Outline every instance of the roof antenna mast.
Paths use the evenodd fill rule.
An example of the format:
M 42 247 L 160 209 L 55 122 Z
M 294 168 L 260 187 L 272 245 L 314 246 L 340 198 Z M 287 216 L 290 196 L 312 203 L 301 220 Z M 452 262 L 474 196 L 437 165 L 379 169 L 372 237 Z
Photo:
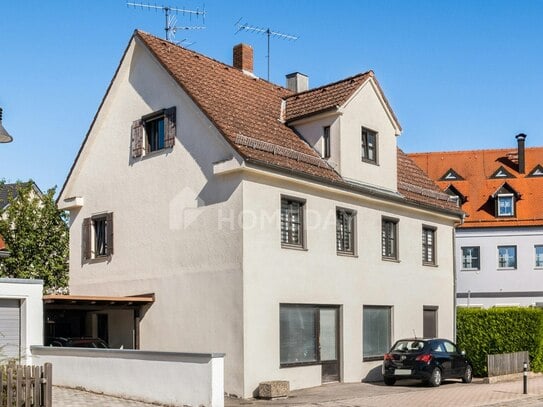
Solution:
M 126 2 L 127 7 L 131 7 L 164 12 L 165 18 L 165 40 L 175 43 L 175 35 L 178 30 L 190 30 L 205 29 L 205 26 L 176 26 L 177 20 L 176 15 L 181 14 L 190 16 L 188 17 L 196 16 L 197 18 L 201 16 L 204 23 L 205 23 L 205 18 L 206 12 L 204 9 L 200 10 L 172 7 L 165 5 L 160 5 L 145 3 Z M 180 41 L 184 42 L 185 40 Z
M 235 25 L 238 28 L 235 34 L 241 31 L 246 31 L 261 34 L 265 34 L 267 37 L 267 80 L 270 81 L 270 37 L 294 41 L 300 38 L 294 35 L 287 34 L 272 30 L 271 28 L 262 28 L 250 25 L 246 23 L 241 22 L 242 18 L 241 17 Z

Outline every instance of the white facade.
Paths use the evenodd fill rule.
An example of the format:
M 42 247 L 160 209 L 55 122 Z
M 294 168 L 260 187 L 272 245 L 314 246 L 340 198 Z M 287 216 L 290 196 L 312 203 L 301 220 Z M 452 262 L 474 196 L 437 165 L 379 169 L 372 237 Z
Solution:
M 6 345 L 6 350 L 10 353 L 5 357 L 9 359 L 16 357 L 16 353 L 12 352 L 12 348 L 18 348 L 18 353 L 21 363 L 26 364 L 32 364 L 32 359 L 30 348 L 32 345 L 43 345 L 43 305 L 42 301 L 43 281 L 39 280 L 6 278 L 0 278 L 0 304 L 4 302 L 9 304 L 9 302 L 16 304 L 18 315 L 18 319 L 9 321 L 7 320 L 1 320 L 3 326 L 0 326 L 0 331 L 2 335 L 1 345 Z M 17 339 L 10 328 L 16 329 L 18 334 Z M 4 359 L 3 350 L 0 353 L 0 360 Z M 13 337 L 14 341 L 18 339 L 18 343 L 9 342 Z M 15 323 L 19 326 L 10 326 Z M 8 328 L 10 336 L 8 337 Z M 5 329 L 6 333 L 2 332 Z
M 342 107 L 341 115 L 297 124 L 296 129 L 318 150 L 320 128 L 327 123 L 333 125 L 333 157 L 342 176 L 362 184 L 376 193 L 362 193 L 353 188 L 342 188 L 247 164 L 224 140 L 217 129 L 136 38 L 130 45 L 59 200 L 59 205 L 70 210 L 70 294 L 123 296 L 154 293 L 157 299 L 141 318 L 140 349 L 182 352 L 224 352 L 225 392 L 251 398 L 260 382 L 277 379 L 289 380 L 292 389 L 319 385 L 324 381 L 320 362 L 293 367 L 280 367 L 280 311 L 284 304 L 309 304 L 336 307 L 338 313 L 337 342 L 338 380 L 350 382 L 380 378 L 380 360 L 363 361 L 363 306 L 390 306 L 390 342 L 405 336 L 423 336 L 423 306 L 437 309 L 437 335 L 454 340 L 453 227 L 458 215 L 404 203 L 397 192 L 396 153 L 396 128 L 370 81 Z M 174 148 L 155 152 L 136 160 L 130 157 L 130 126 L 133 121 L 151 112 L 175 105 L 177 113 L 177 138 Z M 82 261 L 82 219 L 105 212 L 114 212 L 114 255 L 100 261 Z M 281 197 L 304 200 L 304 247 L 296 249 L 281 246 Z M 336 254 L 336 208 L 348 208 L 356 212 L 356 252 L 352 257 Z M 381 224 L 383 216 L 394 218 L 398 222 L 399 260 L 384 261 L 381 254 Z M 360 126 L 367 126 L 379 133 L 379 165 L 360 162 Z M 423 226 L 435 228 L 437 264 L 430 266 L 422 265 L 421 235 Z
M 507 306 L 543 306 L 543 266 L 536 266 L 536 246 L 543 246 L 543 227 L 504 227 L 502 228 L 461 228 L 456 231 L 456 259 L 458 271 L 457 296 L 457 305 L 462 306 L 478 307 Z M 462 248 L 478 247 L 480 255 L 479 269 L 466 269 L 463 263 L 462 254 Z M 516 247 L 516 267 L 500 267 L 498 255 L 498 247 Z

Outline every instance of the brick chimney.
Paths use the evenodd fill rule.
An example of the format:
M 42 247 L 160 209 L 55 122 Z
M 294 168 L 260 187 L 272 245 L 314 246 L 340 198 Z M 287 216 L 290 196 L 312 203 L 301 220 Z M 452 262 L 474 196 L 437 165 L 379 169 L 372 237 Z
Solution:
M 233 47 L 233 66 L 236 68 L 246 72 L 253 73 L 253 49 L 250 45 L 241 43 Z
M 525 173 L 525 140 L 527 136 L 522 133 L 515 136 L 517 140 L 518 146 L 518 171 L 521 175 Z

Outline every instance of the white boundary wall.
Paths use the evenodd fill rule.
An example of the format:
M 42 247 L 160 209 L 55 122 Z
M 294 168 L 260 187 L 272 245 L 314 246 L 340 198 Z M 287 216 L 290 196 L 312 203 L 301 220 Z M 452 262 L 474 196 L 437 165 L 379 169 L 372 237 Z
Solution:
M 172 405 L 205 406 L 222 407 L 224 403 L 224 353 L 182 353 L 129 350 L 106 349 L 68 348 L 35 346 L 31 348 L 34 363 L 41 364 L 48 362 L 53 363 L 53 385 L 70 387 L 82 387 L 88 390 L 116 396 L 157 403 Z
M 5 299 L 15 299 L 20 301 L 20 347 L 21 363 L 26 364 L 32 364 L 31 352 L 30 349 L 32 345 L 43 345 L 43 304 L 42 300 L 43 286 L 43 280 L 35 279 L 0 278 L 0 298 Z

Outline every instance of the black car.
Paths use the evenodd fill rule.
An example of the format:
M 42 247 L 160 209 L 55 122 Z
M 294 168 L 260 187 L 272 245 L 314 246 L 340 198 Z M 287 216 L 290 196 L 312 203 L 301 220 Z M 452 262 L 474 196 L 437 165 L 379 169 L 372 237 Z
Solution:
M 396 342 L 388 353 L 384 355 L 382 370 L 385 385 L 393 385 L 398 379 L 418 379 L 431 386 L 435 387 L 440 385 L 443 379 L 454 378 L 460 378 L 465 383 L 470 383 L 472 379 L 472 367 L 464 352 L 459 350 L 455 344 L 445 339 L 403 339 Z
M 108 344 L 100 338 L 84 337 L 75 337 L 71 338 L 59 337 L 55 337 L 53 338 L 47 338 L 46 342 L 46 346 L 63 347 L 73 347 L 94 348 L 105 349 L 109 348 Z

